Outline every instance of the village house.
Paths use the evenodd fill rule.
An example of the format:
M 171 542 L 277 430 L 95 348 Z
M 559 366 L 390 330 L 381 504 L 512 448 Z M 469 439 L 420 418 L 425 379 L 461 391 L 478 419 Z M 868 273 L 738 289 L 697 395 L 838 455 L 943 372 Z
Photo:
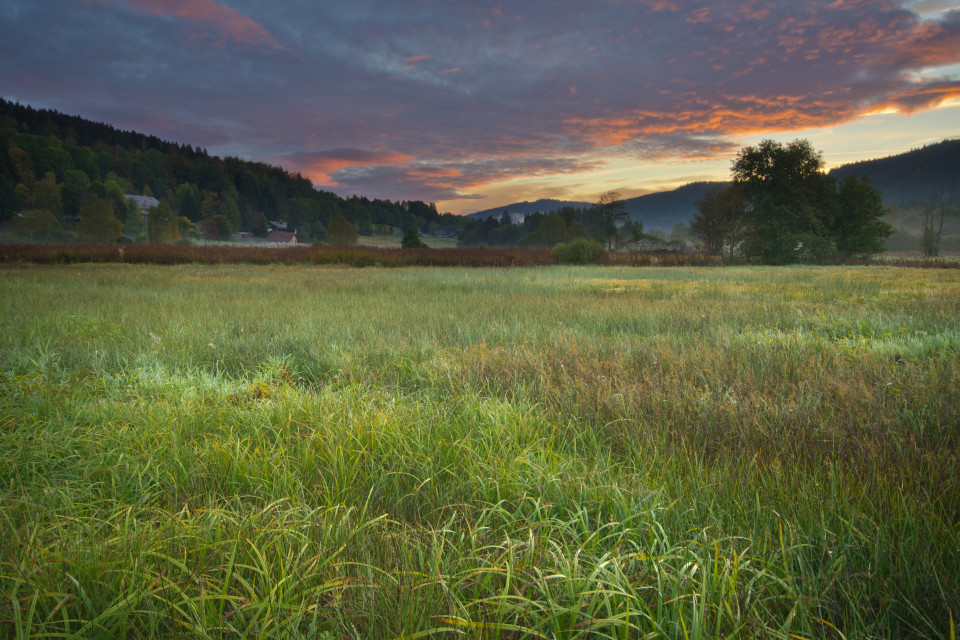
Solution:
M 450 225 L 434 225 L 432 232 L 432 236 L 438 238 L 459 238 L 463 231 L 461 227 Z
M 268 234 L 267 239 L 268 243 L 280 245 L 293 245 L 297 243 L 297 239 L 295 233 L 282 231 L 276 231 Z
M 144 215 L 148 213 L 150 209 L 159 205 L 160 204 L 159 200 L 154 197 L 129 194 L 125 194 L 123 197 L 128 200 L 131 200 L 136 203 Z

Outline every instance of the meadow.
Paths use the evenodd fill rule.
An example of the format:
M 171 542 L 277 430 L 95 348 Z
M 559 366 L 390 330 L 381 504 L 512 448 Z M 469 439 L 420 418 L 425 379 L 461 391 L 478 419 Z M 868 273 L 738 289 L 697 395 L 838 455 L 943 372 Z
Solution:
M 685 267 L 363 268 L 303 265 L 5 265 L 0 272 L 0 636 L 14 638 L 891 638 L 954 637 L 960 610 L 960 270 L 892 267 Z

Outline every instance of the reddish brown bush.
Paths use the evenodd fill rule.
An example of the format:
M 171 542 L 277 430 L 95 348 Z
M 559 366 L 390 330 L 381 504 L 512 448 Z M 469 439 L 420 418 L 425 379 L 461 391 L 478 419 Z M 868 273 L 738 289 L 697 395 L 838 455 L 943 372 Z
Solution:
M 189 245 L 133 244 L 114 245 L 106 244 L 12 245 L 0 245 L 0 263 L 62 264 L 123 262 L 139 264 L 305 264 L 335 264 L 359 267 L 375 266 L 388 267 L 422 266 L 499 267 L 541 266 L 555 264 L 548 248 L 487 248 L 403 249 L 399 248 L 300 246 L 278 248 L 274 247 L 223 245 L 195 246 Z M 695 253 L 661 253 L 605 252 L 598 257 L 596 264 L 624 266 L 720 266 L 719 257 Z M 960 268 L 960 260 L 937 258 L 899 257 L 880 257 L 842 261 L 846 265 L 879 265 L 924 268 Z

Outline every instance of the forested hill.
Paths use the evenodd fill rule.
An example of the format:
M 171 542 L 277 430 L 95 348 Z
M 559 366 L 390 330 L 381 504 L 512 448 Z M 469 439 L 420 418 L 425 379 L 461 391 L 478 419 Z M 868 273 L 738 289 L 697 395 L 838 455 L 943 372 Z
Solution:
M 886 205 L 907 204 L 915 200 L 925 200 L 935 193 L 944 196 L 960 193 L 960 139 L 952 139 L 929 145 L 897 155 L 843 165 L 829 172 L 840 181 L 848 175 L 866 176 L 883 194 Z
M 265 236 L 268 221 L 282 221 L 303 240 L 322 239 L 332 220 L 341 214 L 353 223 L 361 234 L 371 233 L 379 228 L 417 226 L 425 229 L 432 224 L 458 224 L 462 218 L 449 214 L 440 215 L 434 206 L 420 201 L 396 202 L 355 197 L 344 199 L 332 193 L 316 190 L 307 178 L 264 163 L 212 156 L 204 150 L 54 111 L 34 108 L 0 98 L 0 223 L 25 210 L 52 212 L 51 223 L 58 231 L 70 226 L 69 221 L 77 216 L 82 203 L 94 195 L 114 202 L 114 215 L 126 226 L 130 206 L 124 204 L 123 194 L 151 195 L 168 205 L 173 214 L 197 224 L 216 218 L 224 235 L 242 230 Z
M 722 182 L 710 182 L 703 181 L 690 183 L 670 191 L 653 193 L 625 200 L 624 207 L 632 219 L 641 221 L 647 231 L 655 231 L 670 232 L 677 223 L 688 224 L 697 213 L 697 205 L 704 197 L 707 191 L 712 187 L 727 184 Z

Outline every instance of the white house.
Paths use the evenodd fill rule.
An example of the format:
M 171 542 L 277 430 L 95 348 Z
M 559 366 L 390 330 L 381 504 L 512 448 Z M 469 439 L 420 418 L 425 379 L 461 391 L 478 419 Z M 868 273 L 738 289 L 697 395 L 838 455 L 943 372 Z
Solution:
M 145 215 L 151 207 L 152 208 L 160 204 L 159 200 L 151 196 L 145 196 L 126 194 L 123 197 L 128 200 L 131 200 L 135 202 Z

